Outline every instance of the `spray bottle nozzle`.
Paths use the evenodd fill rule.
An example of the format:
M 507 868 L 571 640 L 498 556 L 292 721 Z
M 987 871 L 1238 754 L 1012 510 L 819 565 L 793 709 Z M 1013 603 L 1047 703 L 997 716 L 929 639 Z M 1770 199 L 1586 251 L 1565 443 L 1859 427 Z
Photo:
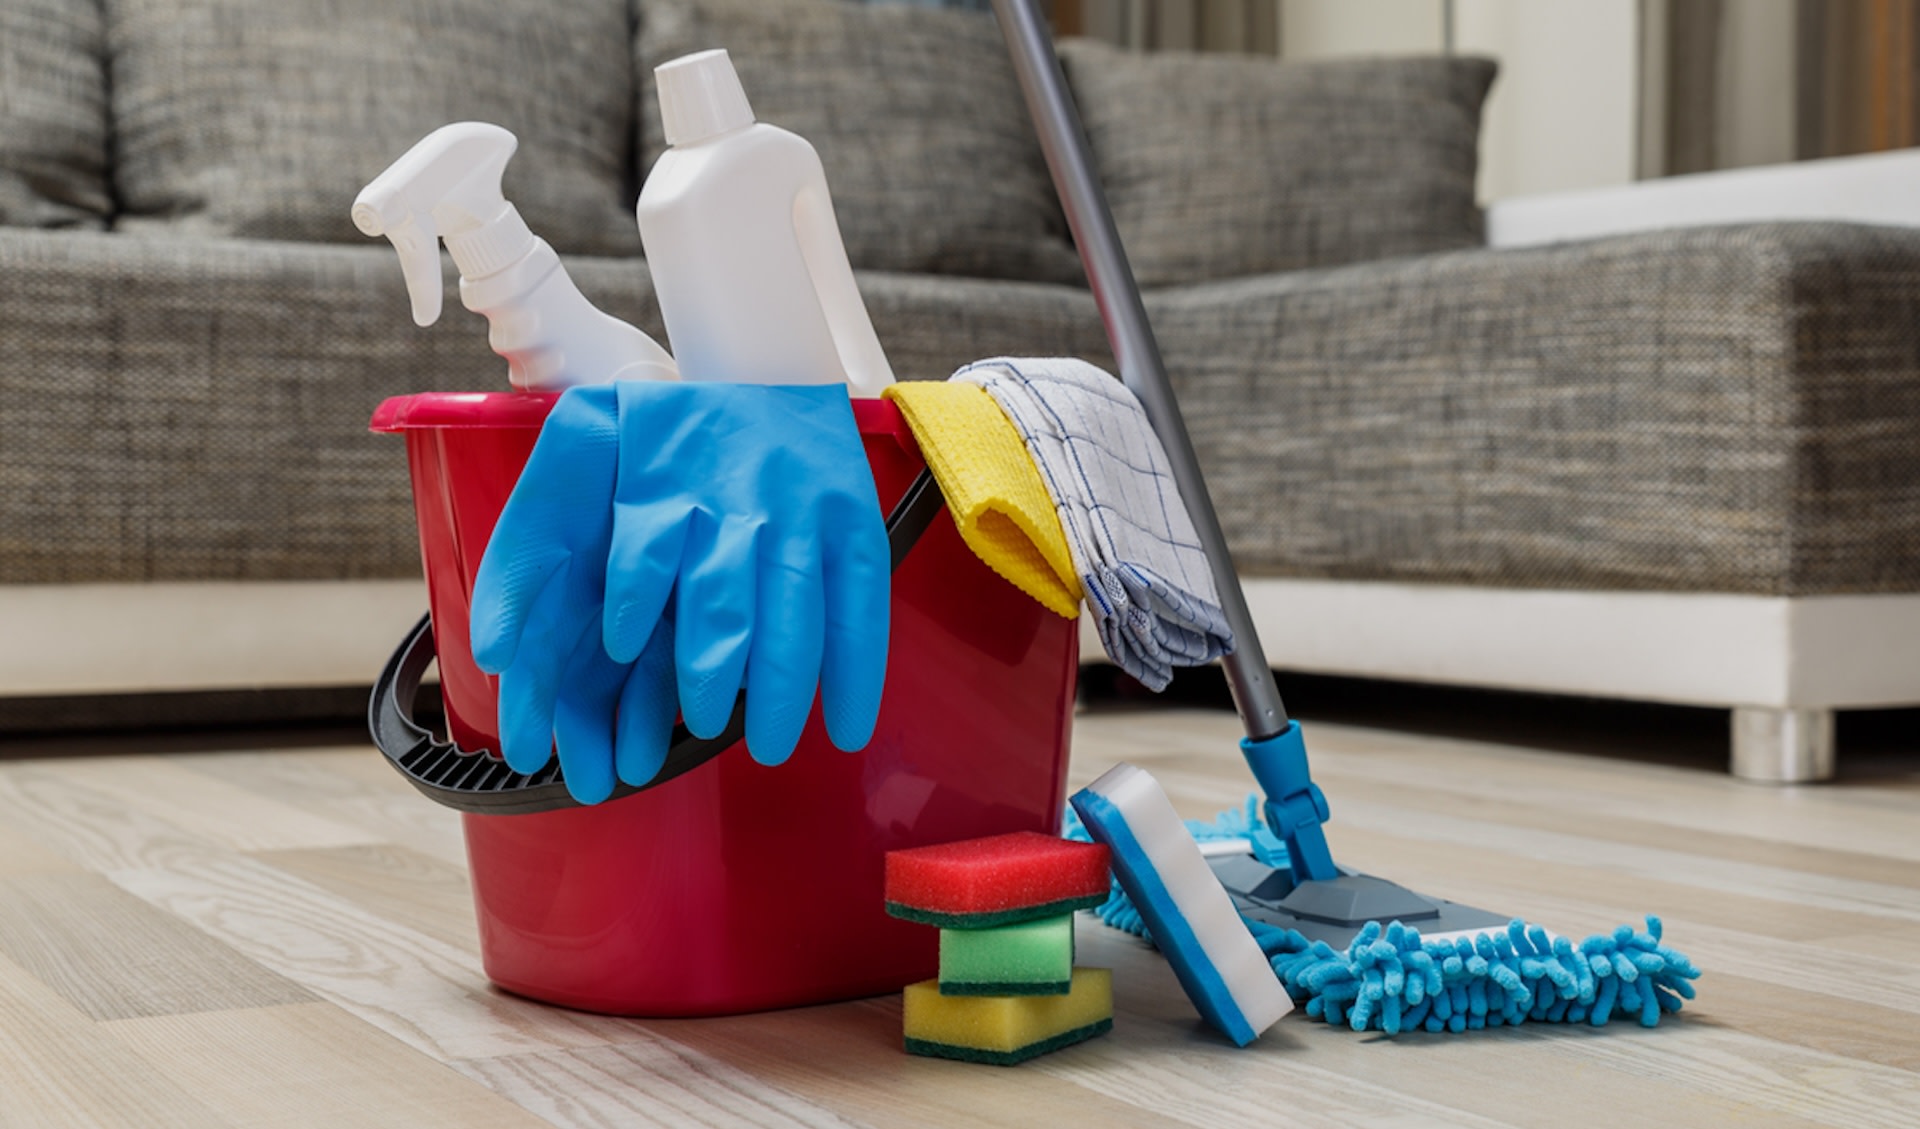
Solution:
M 442 307 L 443 291 L 438 245 L 441 237 L 453 241 L 500 220 L 511 218 L 502 234 L 515 244 L 532 238 L 502 194 L 500 181 L 507 163 L 517 148 L 517 139 L 507 130 L 487 123 L 465 122 L 446 125 L 428 135 L 363 189 L 353 204 L 352 215 L 357 228 L 369 236 L 386 235 L 399 255 L 416 323 L 423 327 L 435 323 Z M 511 249 L 488 247 L 488 259 L 511 253 Z

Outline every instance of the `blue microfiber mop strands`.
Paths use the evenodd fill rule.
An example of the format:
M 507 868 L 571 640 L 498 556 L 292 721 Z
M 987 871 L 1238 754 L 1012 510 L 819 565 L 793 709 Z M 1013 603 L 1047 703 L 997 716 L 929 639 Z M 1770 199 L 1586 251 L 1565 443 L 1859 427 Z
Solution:
M 1243 918 L 1295 1002 L 1311 1017 L 1358 1031 L 1377 1031 L 1389 1035 L 1418 1030 L 1452 1033 L 1533 1022 L 1607 1024 L 1616 1017 L 1632 1017 L 1645 1027 L 1656 1027 L 1662 1014 L 1677 1011 L 1692 997 L 1699 971 L 1685 955 L 1662 944 L 1662 921 L 1649 915 L 1644 933 L 1625 925 L 1578 943 L 1515 919 L 1504 931 L 1428 940 L 1403 923 L 1369 923 L 1344 951 L 1267 923 Z M 1213 822 L 1186 821 L 1198 841 L 1246 838 L 1262 830 L 1257 799 L 1250 797 L 1246 810 L 1225 812 Z M 1094 911 L 1106 925 L 1152 940 L 1143 921 L 1116 882 L 1107 901 Z M 1062 831 L 1069 839 L 1089 836 L 1070 807 Z
M 1550 938 L 1545 928 L 1515 920 L 1502 931 L 1425 942 L 1417 929 L 1395 922 L 1384 929 L 1370 922 L 1344 953 L 1270 924 L 1247 922 L 1290 994 L 1313 1016 L 1360 1031 L 1375 1030 L 1391 1035 L 1414 1030 L 1457 1032 L 1529 1022 L 1568 1022 L 1604 1026 L 1615 1017 L 1634 1017 L 1645 1027 L 1656 1026 L 1662 1013 L 1677 1011 L 1696 994 L 1691 981 L 1700 974 L 1685 955 L 1661 944 L 1661 920 L 1649 916 L 1644 934 L 1624 925 L 1574 945 L 1567 937 Z

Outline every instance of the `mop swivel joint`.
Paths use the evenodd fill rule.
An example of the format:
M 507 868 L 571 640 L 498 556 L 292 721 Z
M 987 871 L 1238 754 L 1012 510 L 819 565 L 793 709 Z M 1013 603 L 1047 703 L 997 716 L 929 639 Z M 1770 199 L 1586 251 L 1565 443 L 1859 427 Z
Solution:
M 1330 816 L 1327 800 L 1311 778 L 1301 728 L 1297 722 L 1289 722 L 1287 729 L 1264 740 L 1242 739 L 1241 748 L 1251 770 L 1267 797 L 1265 812 L 1270 829 L 1285 843 L 1295 882 L 1332 879 L 1338 876 L 1321 826 Z

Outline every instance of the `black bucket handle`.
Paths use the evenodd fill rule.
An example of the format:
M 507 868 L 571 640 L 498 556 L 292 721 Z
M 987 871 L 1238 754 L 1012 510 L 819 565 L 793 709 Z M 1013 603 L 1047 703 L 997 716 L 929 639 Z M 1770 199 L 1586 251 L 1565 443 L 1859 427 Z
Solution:
M 441 741 L 412 717 L 422 677 L 437 655 L 430 616 L 422 616 L 388 661 L 373 689 L 368 715 L 371 738 L 393 767 L 424 795 L 442 805 L 462 812 L 493 815 L 531 814 L 583 806 L 567 792 L 557 757 L 533 775 L 518 773 L 487 750 L 466 751 L 450 741 Z M 695 737 L 682 725 L 676 724 L 664 764 L 652 780 L 640 787 L 619 783 L 609 799 L 618 799 L 661 785 L 704 764 L 740 740 L 745 730 L 744 695 L 721 734 L 705 739 Z M 896 571 L 942 508 L 945 501 L 929 469 L 923 468 L 888 514 L 886 527 L 891 547 L 891 567 Z

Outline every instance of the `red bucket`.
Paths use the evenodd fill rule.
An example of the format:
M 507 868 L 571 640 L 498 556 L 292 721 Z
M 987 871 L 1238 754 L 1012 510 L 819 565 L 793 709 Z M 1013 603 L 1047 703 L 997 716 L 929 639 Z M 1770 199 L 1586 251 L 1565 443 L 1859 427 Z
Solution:
M 876 733 L 866 749 L 850 755 L 831 747 L 816 711 L 791 761 L 776 767 L 758 766 L 738 744 L 678 778 L 606 804 L 521 815 L 463 815 L 485 972 L 498 985 L 517 994 L 594 1012 L 654 1016 L 724 1014 L 883 994 L 936 974 L 937 931 L 888 918 L 883 909 L 883 857 L 890 850 L 1018 830 L 1056 831 L 1063 805 L 1077 653 L 1076 625 L 1041 608 L 981 563 L 944 518 L 933 522 L 894 572 L 888 679 Z M 556 397 L 516 393 L 399 396 L 380 405 L 371 428 L 405 434 L 450 737 L 465 750 L 498 750 L 495 681 L 474 667 L 468 643 L 469 599 L 489 535 Z M 923 466 L 916 444 L 890 402 L 855 401 L 855 412 L 883 507 L 890 510 Z

